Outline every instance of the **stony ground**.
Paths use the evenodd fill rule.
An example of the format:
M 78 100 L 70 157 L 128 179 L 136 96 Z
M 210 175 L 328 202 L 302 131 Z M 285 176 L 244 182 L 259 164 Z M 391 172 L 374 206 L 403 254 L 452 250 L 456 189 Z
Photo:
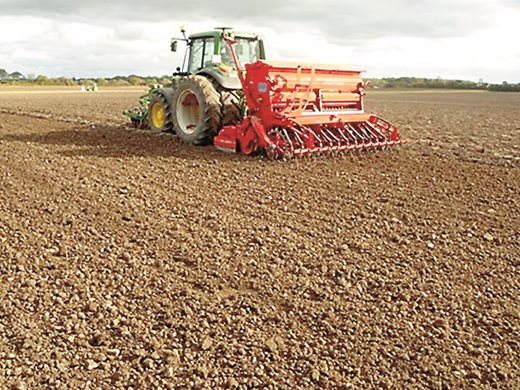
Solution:
M 399 125 L 411 144 L 401 150 L 357 158 L 317 159 L 276 162 L 218 153 L 211 147 L 199 148 L 182 145 L 170 136 L 127 129 L 119 112 L 135 103 L 140 91 L 86 93 L 0 89 L 0 388 L 251 388 L 518 388 L 520 384 L 519 283 L 520 269 L 520 94 L 375 92 L 368 99 L 368 108 Z

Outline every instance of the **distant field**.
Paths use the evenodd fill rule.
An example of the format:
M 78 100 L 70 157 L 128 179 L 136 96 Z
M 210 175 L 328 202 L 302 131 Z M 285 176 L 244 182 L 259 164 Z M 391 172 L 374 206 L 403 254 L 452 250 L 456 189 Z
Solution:
M 478 93 L 488 93 L 488 91 L 480 90 L 471 90 L 451 89 L 453 90 L 447 89 L 429 89 L 407 88 L 383 88 L 373 89 L 369 88 L 367 91 L 368 94 L 378 94 L 385 93 L 389 94 L 400 93 L 408 93 L 413 94 L 417 93 L 420 94 L 425 93 L 430 94 L 441 93 L 439 94 L 453 93 L 457 94 L 464 93 L 471 93 L 469 94 Z
M 0 94 L 43 94 L 66 93 L 93 93 L 95 92 L 82 92 L 79 86 L 18 86 L 0 85 Z M 136 91 L 147 91 L 148 87 L 101 87 L 96 93 L 132 93 Z

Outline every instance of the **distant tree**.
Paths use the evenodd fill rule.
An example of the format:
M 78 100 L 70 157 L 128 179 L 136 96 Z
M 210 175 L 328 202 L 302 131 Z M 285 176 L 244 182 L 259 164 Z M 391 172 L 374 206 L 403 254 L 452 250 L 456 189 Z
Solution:
M 100 86 L 107 86 L 108 84 L 107 80 L 103 78 L 98 78 L 96 81 L 97 85 Z
M 17 71 L 15 71 L 9 75 L 10 79 L 15 80 L 20 80 L 24 78 L 23 74 Z
M 132 85 L 127 81 L 127 80 L 119 78 L 115 78 L 117 79 L 112 79 L 109 81 L 109 85 L 111 86 L 118 87 L 123 87 Z
M 71 86 L 76 85 L 75 81 L 72 80 L 64 77 L 58 77 L 60 78 L 52 79 L 50 80 L 53 85 L 58 85 Z
M 7 71 L 4 69 L 0 69 L 0 79 L 7 79 L 9 75 Z
M 48 77 L 43 75 L 40 75 L 36 77 L 35 82 L 38 85 L 49 85 L 49 81 Z
M 148 83 L 140 77 L 135 75 L 132 75 L 128 77 L 128 82 L 132 85 L 137 86 L 141 85 L 145 85 Z
M 492 84 L 488 85 L 488 89 L 492 91 L 509 92 L 520 92 L 520 83 L 514 84 L 510 84 L 504 81 L 502 84 Z

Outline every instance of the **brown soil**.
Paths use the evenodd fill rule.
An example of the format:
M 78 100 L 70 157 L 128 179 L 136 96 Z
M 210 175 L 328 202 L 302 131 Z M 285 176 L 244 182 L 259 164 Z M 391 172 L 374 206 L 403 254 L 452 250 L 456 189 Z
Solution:
M 134 105 L 140 92 L 40 93 L 0 91 L 0 388 L 167 388 L 171 387 L 372 388 L 519 388 L 520 144 L 520 94 L 375 92 L 369 97 L 368 108 L 398 125 L 411 144 L 398 151 L 367 155 L 360 158 L 310 159 L 281 162 L 223 154 L 210 147 L 198 148 L 179 144 L 172 136 L 128 129 L 120 111 Z

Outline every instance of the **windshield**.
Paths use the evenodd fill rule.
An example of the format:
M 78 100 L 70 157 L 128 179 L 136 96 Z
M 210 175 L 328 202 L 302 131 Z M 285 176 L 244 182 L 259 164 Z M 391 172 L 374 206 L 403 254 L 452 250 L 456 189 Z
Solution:
M 243 68 L 246 63 L 251 63 L 255 62 L 260 59 L 260 47 L 259 40 L 254 39 L 240 38 L 236 37 L 235 40 L 236 42 L 234 46 L 239 62 L 242 68 Z M 229 44 L 223 42 L 221 54 L 222 63 L 234 67 L 233 60 L 230 51 Z
M 190 48 L 190 53 L 188 65 L 188 72 L 196 72 L 211 63 L 213 58 L 214 50 L 214 40 L 211 36 L 206 38 L 192 40 Z

